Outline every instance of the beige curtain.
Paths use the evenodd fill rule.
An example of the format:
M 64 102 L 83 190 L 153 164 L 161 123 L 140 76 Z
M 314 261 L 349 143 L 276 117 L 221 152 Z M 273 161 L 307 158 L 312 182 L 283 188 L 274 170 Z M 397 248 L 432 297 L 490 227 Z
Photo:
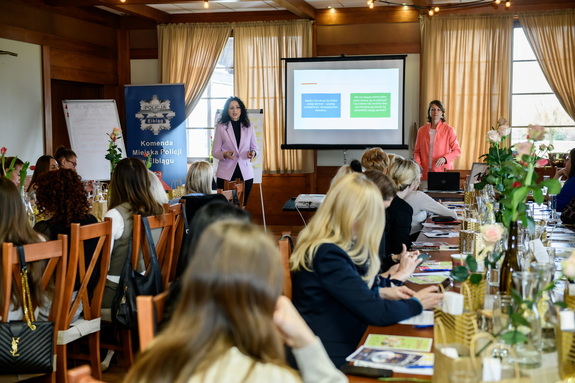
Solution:
M 190 114 L 202 95 L 211 77 L 220 55 L 231 33 L 231 24 L 209 23 L 211 24 L 171 24 L 158 26 L 158 46 L 160 78 L 162 83 L 185 83 L 185 97 L 186 117 Z
M 240 23 L 233 23 L 234 43 L 234 84 L 236 96 L 243 100 L 249 109 L 264 109 L 264 144 L 263 153 L 264 173 L 300 173 L 313 171 L 313 151 L 283 150 L 280 147 L 283 142 L 284 133 L 284 83 L 282 58 L 310 57 L 312 50 L 312 22 L 307 20 L 291 21 Z
M 568 114 L 575 120 L 575 9 L 565 11 L 531 14 L 519 14 L 519 21 L 535 54 L 545 76 L 553 91 Z
M 456 169 L 471 169 L 472 162 L 480 162 L 479 156 L 487 152 L 486 132 L 496 124 L 499 116 L 503 116 L 509 119 L 511 45 L 513 22 L 512 15 L 485 15 L 471 16 L 447 15 L 445 16 L 423 17 L 421 23 L 422 50 L 421 65 L 422 77 L 420 121 L 423 125 L 427 120 L 427 106 L 430 101 L 436 99 L 441 100 L 445 105 L 447 123 L 455 128 L 463 154 L 455 164 Z

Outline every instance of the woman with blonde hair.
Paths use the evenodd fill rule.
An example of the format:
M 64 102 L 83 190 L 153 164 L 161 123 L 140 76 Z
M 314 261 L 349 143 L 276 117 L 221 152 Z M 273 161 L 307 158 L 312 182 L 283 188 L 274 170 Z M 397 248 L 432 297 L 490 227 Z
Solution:
M 389 168 L 388 175 L 392 181 L 397 194 L 386 211 L 386 217 L 387 223 L 385 229 L 385 235 L 386 239 L 385 246 L 385 254 L 390 257 L 403 252 L 411 247 L 410 236 L 413 212 L 413 208 L 404 200 L 405 196 L 409 193 L 411 187 L 414 183 L 418 183 L 421 174 L 419 165 L 412 160 L 404 159 L 396 159 Z
M 293 299 L 295 306 L 313 331 L 319 336 L 334 364 L 341 365 L 347 356 L 355 350 L 368 325 L 386 326 L 419 314 L 423 309 L 434 307 L 441 299 L 441 294 L 436 294 L 436 286 L 411 294 L 405 287 L 380 288 L 377 279 L 380 266 L 378 251 L 385 221 L 384 204 L 380 191 L 365 175 L 357 173 L 343 176 L 333 184 L 320 207 L 308 225 L 298 236 L 298 242 L 290 261 L 292 273 Z
M 330 362 L 320 342 L 301 318 L 289 300 L 281 295 L 283 274 L 276 245 L 257 226 L 233 220 L 226 220 L 211 224 L 201 236 L 192 260 L 183 277 L 183 289 L 181 299 L 172 318 L 167 327 L 154 341 L 150 347 L 142 352 L 123 382 L 247 382 L 302 382 L 343 382 L 348 380 Z M 284 354 L 284 342 L 293 347 L 302 377 L 286 365 Z
M 188 171 L 185 186 L 185 190 L 186 194 L 212 194 L 213 169 L 212 166 L 208 161 L 197 161 L 192 163 Z

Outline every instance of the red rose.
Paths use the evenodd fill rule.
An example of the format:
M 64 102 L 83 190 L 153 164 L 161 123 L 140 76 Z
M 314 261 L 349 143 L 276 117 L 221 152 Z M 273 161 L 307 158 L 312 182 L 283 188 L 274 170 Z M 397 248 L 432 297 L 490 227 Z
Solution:
M 6 154 L 7 150 L 7 149 L 6 147 L 2 147 L 0 150 L 0 154 L 2 155 Z
M 521 183 L 519 181 L 515 181 L 512 186 L 512 188 L 516 188 L 521 186 Z

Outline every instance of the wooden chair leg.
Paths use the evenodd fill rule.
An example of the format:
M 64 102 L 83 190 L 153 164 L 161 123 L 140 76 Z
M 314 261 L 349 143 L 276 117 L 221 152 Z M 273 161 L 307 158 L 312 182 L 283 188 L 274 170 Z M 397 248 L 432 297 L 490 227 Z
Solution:
M 56 373 L 58 382 L 66 383 L 68 382 L 67 369 L 68 371 L 67 356 L 67 345 L 57 345 L 57 368 Z
M 131 368 L 134 362 L 133 348 L 132 339 L 132 330 L 122 329 L 120 330 L 121 334 L 122 350 L 125 364 L 127 368 Z
M 100 336 L 99 332 L 89 334 L 89 345 L 90 359 L 91 369 L 93 377 L 99 380 L 102 380 L 101 360 L 100 345 Z

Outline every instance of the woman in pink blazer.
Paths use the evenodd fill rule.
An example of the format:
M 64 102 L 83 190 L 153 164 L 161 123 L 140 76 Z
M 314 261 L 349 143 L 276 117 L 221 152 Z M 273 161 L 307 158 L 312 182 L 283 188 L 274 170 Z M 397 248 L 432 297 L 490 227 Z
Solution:
M 453 169 L 453 161 L 461 156 L 461 151 L 454 128 L 445 123 L 445 109 L 440 100 L 434 100 L 430 102 L 428 109 L 428 124 L 419 128 L 417 136 L 414 151 L 414 159 L 422 168 L 422 179 L 427 181 L 427 174 L 429 171 L 438 172 L 442 172 L 446 169 Z
M 239 178 L 245 181 L 245 188 L 244 205 L 247 205 L 248 198 L 252 187 L 254 172 L 251 162 L 257 155 L 258 146 L 257 145 L 254 131 L 247 116 L 247 111 L 243 102 L 238 97 L 231 97 L 226 101 L 222 115 L 215 129 L 215 134 L 212 149 L 212 156 L 219 160 L 216 173 L 217 181 L 217 187 L 221 190 L 224 186 L 224 181 Z

